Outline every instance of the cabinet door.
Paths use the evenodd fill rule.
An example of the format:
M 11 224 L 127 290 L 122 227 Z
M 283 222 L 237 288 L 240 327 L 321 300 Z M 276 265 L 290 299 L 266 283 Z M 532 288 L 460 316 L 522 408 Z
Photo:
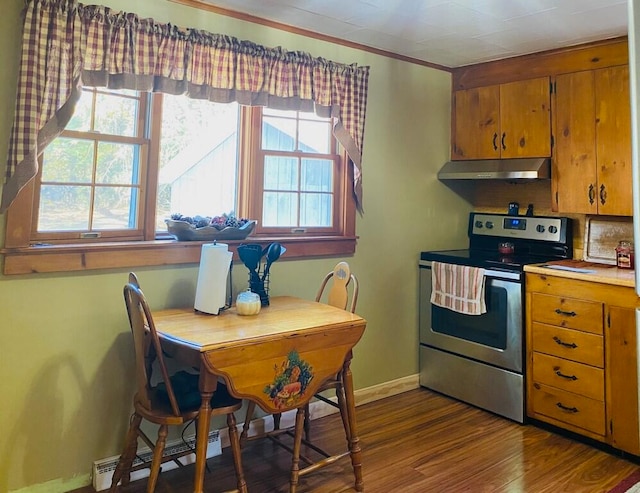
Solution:
M 453 108 L 454 127 L 453 132 L 452 159 L 494 159 L 499 157 L 499 99 L 500 91 L 498 85 L 457 91 L 454 92 Z
M 551 157 L 550 85 L 549 77 L 533 79 L 504 84 L 500 85 L 500 126 L 501 132 L 499 140 L 502 158 L 532 157 Z
M 627 65 L 595 70 L 596 120 L 598 188 L 598 214 L 632 216 L 632 211 L 631 126 L 629 86 L 629 73 Z
M 634 309 L 610 306 L 608 310 L 608 322 L 605 327 L 606 333 L 606 360 L 607 428 L 609 443 L 616 448 L 638 455 L 640 451 L 639 436 L 638 411 L 637 342 L 635 313 Z
M 555 150 L 557 202 L 559 212 L 572 213 L 597 214 L 597 196 L 598 188 L 596 170 L 595 84 L 593 70 L 574 73 L 558 75 L 556 79 L 556 146 Z

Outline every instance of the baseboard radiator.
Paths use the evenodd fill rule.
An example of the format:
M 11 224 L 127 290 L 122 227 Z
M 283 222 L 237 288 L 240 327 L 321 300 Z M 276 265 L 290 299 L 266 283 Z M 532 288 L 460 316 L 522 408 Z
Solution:
M 101 491 L 107 489 L 111 486 L 111 481 L 120 456 L 115 456 L 94 462 L 92 475 L 93 479 L 93 486 L 96 491 Z M 164 457 L 190 449 L 195 450 L 195 434 L 183 439 L 173 440 L 167 443 L 164 452 Z M 221 454 L 222 450 L 221 439 L 219 430 L 212 430 L 209 435 L 207 451 L 207 458 L 213 457 Z M 137 456 L 134 461 L 134 465 L 150 461 L 152 456 L 152 451 L 147 447 L 138 449 Z M 131 481 L 149 477 L 149 468 L 145 468 L 131 473 Z M 180 458 L 180 462 L 185 465 L 190 464 L 195 462 L 195 454 L 193 453 Z M 178 467 L 173 461 L 167 461 L 161 465 L 163 471 L 174 469 Z

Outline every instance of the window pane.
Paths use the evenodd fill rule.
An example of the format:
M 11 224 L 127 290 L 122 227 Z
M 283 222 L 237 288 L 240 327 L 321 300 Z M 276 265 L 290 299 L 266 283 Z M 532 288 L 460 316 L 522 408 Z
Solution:
M 264 117 L 262 124 L 262 149 L 267 150 L 292 151 L 296 149 L 296 120 L 291 118 L 287 119 L 283 118 Z
M 98 93 L 96 96 L 96 112 L 94 126 L 94 130 L 103 134 L 126 136 L 132 137 L 136 135 L 137 129 L 138 101 L 137 99 L 121 97 L 111 94 Z
M 93 91 L 89 90 L 83 90 L 80 98 L 74 110 L 74 114 L 65 128 L 68 130 L 82 131 L 87 132 L 91 130 L 91 116 L 93 100 Z
M 299 123 L 299 139 L 298 150 L 305 152 L 309 152 L 327 154 L 330 152 L 330 126 L 327 122 L 309 121 L 305 121 L 301 120 Z
M 294 158 L 271 156 L 266 156 L 264 163 L 264 190 L 285 190 L 294 191 L 298 190 L 298 160 Z
M 42 182 L 90 183 L 92 175 L 94 145 L 93 141 L 62 138 L 55 139 L 46 149 L 43 157 Z
M 136 216 L 138 201 L 138 190 L 130 187 L 96 187 L 94 203 L 93 224 L 92 230 L 101 229 L 132 229 L 136 227 Z
M 156 231 L 167 231 L 163 220 L 175 212 L 191 216 L 195 215 L 212 216 L 235 211 L 236 207 L 239 105 L 216 103 L 179 96 L 163 95 L 159 183 L 156 214 Z
M 326 192 L 333 192 L 333 161 L 329 160 L 315 159 L 302 159 L 301 166 L 301 191 Z
M 90 187 L 84 186 L 72 186 L 44 185 L 41 188 L 40 203 L 38 222 L 38 231 L 79 230 L 88 230 L 89 226 L 89 216 L 91 195 L 91 191 Z
M 266 227 L 273 227 L 277 226 L 284 227 L 293 227 L 297 226 L 297 201 L 298 193 L 274 192 L 264 192 L 264 201 L 262 225 Z
M 311 227 L 328 227 L 332 226 L 332 196 L 329 194 L 301 193 L 300 216 L 300 226 Z
M 135 145 L 108 143 L 103 142 L 98 144 L 98 152 L 96 170 L 96 183 L 109 184 L 120 184 L 135 185 L 139 184 L 139 173 L 137 164 L 139 153 L 139 146 Z

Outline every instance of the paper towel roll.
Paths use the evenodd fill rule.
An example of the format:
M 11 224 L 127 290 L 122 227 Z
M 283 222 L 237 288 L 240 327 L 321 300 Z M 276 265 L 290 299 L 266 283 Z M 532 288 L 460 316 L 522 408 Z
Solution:
M 228 245 L 220 243 L 202 244 L 200 264 L 198 275 L 194 308 L 199 311 L 206 313 L 217 315 L 221 308 L 225 308 L 227 288 L 227 280 L 232 259 L 233 253 L 228 250 Z

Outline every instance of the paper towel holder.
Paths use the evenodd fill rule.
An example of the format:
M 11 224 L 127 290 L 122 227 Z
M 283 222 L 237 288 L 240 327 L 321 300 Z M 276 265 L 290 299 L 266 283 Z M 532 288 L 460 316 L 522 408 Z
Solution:
M 194 310 L 201 313 L 218 315 L 223 311 L 231 307 L 233 298 L 232 288 L 233 284 L 232 278 L 233 252 L 228 250 L 228 244 L 214 242 L 202 245 L 201 255 L 195 295 Z

